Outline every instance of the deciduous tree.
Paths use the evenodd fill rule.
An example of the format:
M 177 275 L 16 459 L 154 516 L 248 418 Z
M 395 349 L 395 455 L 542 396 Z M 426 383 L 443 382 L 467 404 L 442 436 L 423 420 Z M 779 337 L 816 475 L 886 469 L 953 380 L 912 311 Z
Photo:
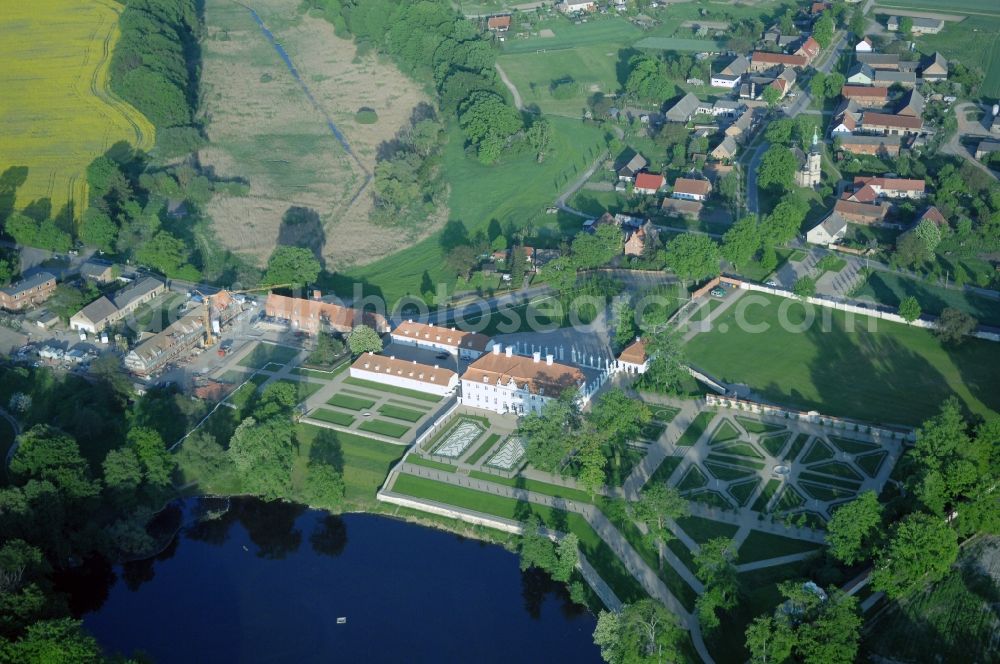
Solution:
M 901 317 L 909 323 L 919 318 L 922 312 L 921 308 L 915 296 L 907 296 L 902 299 L 899 304 L 898 313 Z
M 357 356 L 367 353 L 379 353 L 383 350 L 383 345 L 381 337 L 374 329 L 366 325 L 359 325 L 351 330 L 347 337 L 347 343 L 353 355 Z
M 882 524 L 882 508 L 874 491 L 866 491 L 852 501 L 841 506 L 835 510 L 827 528 L 827 539 L 831 555 L 849 566 L 868 557 L 872 549 Z
M 668 266 L 683 282 L 703 279 L 716 276 L 720 273 L 720 254 L 718 245 L 712 238 L 700 234 L 686 233 L 676 237 L 667 244 L 666 251 L 666 261 Z
M 754 215 L 749 215 L 740 219 L 727 230 L 723 237 L 723 242 L 721 250 L 722 256 L 737 268 L 744 267 L 753 257 L 760 248 L 762 240 L 760 228 L 757 219 Z
M 958 309 L 948 307 L 943 310 L 936 324 L 934 333 L 942 343 L 958 345 L 963 342 L 966 336 L 973 332 L 978 325 L 977 320 L 967 313 Z
M 229 453 L 239 476 L 243 490 L 248 493 L 259 496 L 266 500 L 273 500 L 288 497 L 291 489 L 291 471 L 294 455 L 292 429 L 285 421 L 276 418 L 260 424 L 252 418 L 247 418 L 237 428 L 230 442 Z
M 944 578 L 958 555 L 957 535 L 941 517 L 918 512 L 906 516 L 894 529 L 888 544 L 879 554 L 871 579 L 872 587 L 886 593 L 890 598 L 899 599 L 918 591 L 926 585 Z
M 268 260 L 268 265 L 264 280 L 264 285 L 287 285 L 300 287 L 315 282 L 321 270 L 320 264 L 313 252 L 306 248 L 290 246 L 278 246 Z

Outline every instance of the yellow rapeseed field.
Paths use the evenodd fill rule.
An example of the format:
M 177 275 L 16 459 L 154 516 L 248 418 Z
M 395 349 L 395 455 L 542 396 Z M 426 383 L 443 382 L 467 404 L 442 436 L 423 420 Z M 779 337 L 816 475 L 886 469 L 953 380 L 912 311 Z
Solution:
M 68 203 L 74 203 L 74 216 L 79 217 L 86 197 L 85 169 L 88 163 L 118 141 L 125 141 L 144 150 L 152 149 L 156 129 L 142 113 L 113 95 L 108 88 L 108 70 L 111 54 L 119 36 L 117 20 L 120 6 L 108 0 L 32 0 L 28 1 L 4 0 L 0 20 L 0 173 L 12 166 L 28 167 L 27 181 L 17 190 L 17 210 L 38 198 L 50 198 L 54 215 Z

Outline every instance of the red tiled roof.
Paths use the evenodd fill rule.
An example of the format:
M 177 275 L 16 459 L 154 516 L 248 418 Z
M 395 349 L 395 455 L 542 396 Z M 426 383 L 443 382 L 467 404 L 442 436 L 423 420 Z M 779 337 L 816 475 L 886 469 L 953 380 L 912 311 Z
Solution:
M 846 98 L 872 98 L 887 99 L 888 95 L 888 88 L 882 87 L 845 85 L 842 88 L 842 96 Z
M 873 187 L 880 187 L 884 190 L 903 191 L 924 191 L 926 185 L 923 180 L 898 178 L 886 178 L 876 177 L 856 176 L 854 180 L 855 185 L 870 185 Z
M 855 130 L 857 123 L 854 117 L 851 113 L 843 113 L 834 123 L 835 126 L 842 124 L 850 130 Z
M 635 189 L 642 189 L 657 190 L 663 187 L 665 183 L 665 179 L 662 175 L 647 173 L 638 173 L 635 178 Z
M 942 226 L 947 225 L 947 221 L 936 206 L 931 206 L 924 211 L 920 218 L 920 221 L 927 219 L 932 221 L 938 225 Z
M 492 30 L 499 29 L 505 29 L 509 28 L 511 22 L 511 18 L 508 14 L 503 16 L 493 16 L 489 17 L 487 25 L 488 29 Z
M 411 321 L 404 321 L 392 331 L 392 335 L 407 339 L 436 343 L 442 345 L 485 352 L 490 339 L 487 335 Z
M 841 199 L 836 201 L 834 209 L 838 213 L 862 216 L 879 219 L 883 217 L 886 211 L 883 206 L 851 201 Z
M 646 361 L 647 357 L 645 346 L 645 340 L 639 339 L 621 351 L 619 358 L 620 361 L 638 365 L 642 364 Z
M 814 58 L 819 52 L 821 48 L 818 42 L 810 35 L 797 51 L 805 54 L 810 59 Z
M 761 51 L 754 51 L 751 57 L 752 61 L 775 64 L 782 64 L 790 66 L 797 66 L 802 67 L 807 64 L 807 57 L 800 55 L 790 55 L 777 53 L 773 53 Z
M 395 376 L 425 383 L 448 386 L 456 375 L 454 371 L 440 367 L 422 364 L 397 358 L 378 355 L 369 352 L 360 356 L 353 364 L 351 368 L 356 370 Z
M 550 365 L 543 359 L 536 362 L 533 357 L 514 355 L 507 357 L 505 353 L 490 352 L 484 355 L 471 364 L 462 376 L 462 380 L 495 384 L 499 381 L 505 385 L 512 379 L 520 386 L 526 386 L 529 391 L 537 394 L 545 392 L 547 396 L 556 396 L 565 388 L 574 386 L 585 381 L 584 375 L 578 368 L 556 363 Z
M 357 310 L 339 305 L 318 300 L 291 297 L 270 293 L 265 301 L 265 315 L 272 317 L 292 321 L 295 326 L 311 329 L 318 329 L 320 322 L 324 320 L 333 327 L 343 329 L 350 329 L 361 323 L 372 327 L 380 332 L 387 331 L 388 326 L 384 317 L 379 314 L 365 311 L 358 321 Z
M 852 194 L 850 199 L 858 202 L 867 203 L 873 202 L 878 198 L 878 194 L 872 186 L 868 184 L 866 184 Z
M 862 125 L 871 126 L 881 126 L 911 129 L 920 129 L 923 125 L 922 119 L 918 117 L 902 116 L 887 114 L 866 112 L 862 114 Z
M 822 12 L 829 8 L 829 4 L 825 2 L 813 2 L 811 6 L 811 14 L 817 14 Z
M 677 193 L 684 193 L 694 195 L 708 195 L 711 190 L 711 184 L 706 180 L 702 180 L 683 178 L 676 178 L 674 185 L 674 191 Z

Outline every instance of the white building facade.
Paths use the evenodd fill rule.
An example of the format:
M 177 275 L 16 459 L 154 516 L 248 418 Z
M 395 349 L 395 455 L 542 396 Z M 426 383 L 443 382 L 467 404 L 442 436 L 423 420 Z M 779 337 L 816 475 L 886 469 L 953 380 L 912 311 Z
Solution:
M 355 378 L 441 396 L 445 396 L 454 391 L 458 384 L 458 377 L 455 372 L 441 367 L 422 364 L 415 361 L 408 361 L 389 356 L 384 356 L 367 353 L 359 357 L 350 367 L 350 375 Z
M 461 380 L 461 401 L 463 405 L 503 414 L 523 415 L 530 413 L 539 413 L 547 402 L 559 396 L 563 390 L 573 387 L 578 388 L 582 396 L 589 393 L 584 375 L 580 369 L 554 362 L 554 355 L 548 355 L 543 359 L 540 352 L 534 352 L 530 358 L 514 354 L 511 346 L 502 351 L 500 345 L 494 345 L 491 352 L 484 355 L 468 367 Z

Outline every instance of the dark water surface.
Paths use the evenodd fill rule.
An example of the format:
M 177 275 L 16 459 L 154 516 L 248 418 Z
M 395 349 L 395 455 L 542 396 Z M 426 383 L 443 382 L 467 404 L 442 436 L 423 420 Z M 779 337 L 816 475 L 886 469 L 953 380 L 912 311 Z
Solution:
M 91 562 L 85 574 L 72 579 L 74 610 L 83 617 L 85 625 L 109 651 L 148 653 L 156 662 L 598 662 L 601 658 L 591 639 L 595 617 L 570 603 L 562 590 L 543 575 L 519 572 L 517 557 L 503 549 L 432 529 L 372 515 L 332 516 L 293 505 L 235 499 L 223 518 L 197 524 L 191 514 L 198 501 L 182 503 L 186 526 L 170 547 L 155 559 L 113 567 Z

